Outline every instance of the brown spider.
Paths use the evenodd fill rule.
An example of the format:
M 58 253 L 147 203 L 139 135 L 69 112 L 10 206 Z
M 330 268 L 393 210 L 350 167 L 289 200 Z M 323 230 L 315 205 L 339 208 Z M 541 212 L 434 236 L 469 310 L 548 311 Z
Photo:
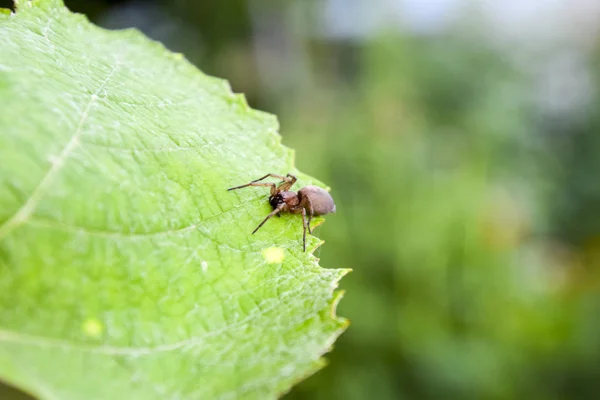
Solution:
M 273 209 L 251 234 L 253 234 L 270 218 L 282 212 L 288 212 L 292 214 L 302 214 L 303 228 L 303 250 L 306 251 L 306 231 L 312 234 L 310 223 L 313 216 L 318 216 L 336 212 L 336 207 L 330 194 L 322 188 L 315 186 L 306 186 L 298 191 L 298 193 L 289 190 L 298 179 L 293 175 L 289 174 L 285 176 L 270 173 L 249 183 L 240 186 L 229 188 L 229 191 L 243 188 L 251 186 L 261 186 L 270 187 L 270 193 L 269 202 Z M 272 183 L 258 183 L 269 177 L 273 177 L 282 180 L 279 185 Z M 306 217 L 308 212 L 308 222 Z

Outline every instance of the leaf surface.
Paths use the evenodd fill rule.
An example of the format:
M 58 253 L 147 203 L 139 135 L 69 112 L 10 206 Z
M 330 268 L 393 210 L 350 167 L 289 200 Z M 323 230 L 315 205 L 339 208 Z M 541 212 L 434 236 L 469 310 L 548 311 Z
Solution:
M 178 54 L 174 54 L 134 30 L 112 32 L 95 27 L 82 16 L 71 13 L 57 0 L 20 1 L 16 14 L 0 13 L 0 172 L 0 378 L 42 399 L 201 399 L 274 398 L 323 365 L 320 358 L 347 324 L 333 313 L 341 293 L 333 291 L 345 270 L 322 269 L 310 252 L 302 253 L 302 225 L 298 214 L 271 219 L 256 235 L 249 234 L 269 211 L 266 187 L 229 192 L 225 189 L 269 173 L 295 172 L 292 152 L 280 144 L 276 117 L 250 109 L 242 97 L 232 94 L 227 82 L 203 74 Z M 300 185 L 319 183 L 300 173 Z M 309 237 L 310 251 L 320 244 L 317 238 Z

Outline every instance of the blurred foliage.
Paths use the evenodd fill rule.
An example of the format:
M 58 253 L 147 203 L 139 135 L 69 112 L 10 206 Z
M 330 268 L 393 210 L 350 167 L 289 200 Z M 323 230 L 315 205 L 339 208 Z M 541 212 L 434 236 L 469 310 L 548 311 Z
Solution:
M 231 80 L 235 90 L 247 93 L 252 105 L 279 115 L 284 143 L 296 149 L 298 168 L 330 184 L 339 212 L 316 231 L 327 242 L 320 251 L 321 266 L 354 269 L 341 283 L 347 293 L 337 311 L 353 323 L 336 343 L 329 366 L 293 389 L 287 399 L 447 399 L 593 399 L 600 376 L 600 295 L 600 191 L 596 176 L 600 166 L 600 117 L 596 110 L 600 105 L 600 51 L 589 56 L 593 95 L 586 108 L 567 116 L 544 113 L 533 100 L 536 77 L 511 60 L 504 51 L 491 46 L 473 25 L 463 25 L 439 35 L 417 36 L 395 31 L 366 39 L 324 39 L 312 25 L 302 27 L 292 2 L 246 2 L 169 2 L 169 11 L 202 34 L 201 43 L 191 43 L 185 53 L 206 71 Z M 273 7 L 272 15 L 293 16 L 264 29 L 274 37 L 273 57 L 265 61 L 277 74 L 262 75 L 254 36 L 257 29 L 251 10 Z M 294 58 L 277 51 L 278 37 L 286 50 L 293 44 Z M 119 8 L 106 2 L 105 13 Z M 79 2 L 82 12 L 92 6 Z
M 387 38 L 366 43 L 356 52 L 361 71 L 350 87 L 317 94 L 307 101 L 300 100 L 280 115 L 291 146 L 309 156 L 298 158 L 298 166 L 317 174 L 333 186 L 340 216 L 326 225 L 323 235 L 328 242 L 322 254 L 322 265 L 344 265 L 355 270 L 343 283 L 348 292 L 338 311 L 353 321 L 350 330 L 339 340 L 327 369 L 298 387 L 290 398 L 516 398 L 566 398 L 571 389 L 559 390 L 576 379 L 578 390 L 594 392 L 594 379 L 588 381 L 588 389 L 580 381 L 580 357 L 595 356 L 577 352 L 581 293 L 571 293 L 568 260 L 560 260 L 560 246 L 549 242 L 543 231 L 548 222 L 548 201 L 542 195 L 550 177 L 541 173 L 539 163 L 546 158 L 531 141 L 542 140 L 541 132 L 537 132 L 527 94 L 530 89 L 526 78 L 505 63 L 500 55 L 458 36 L 441 39 Z

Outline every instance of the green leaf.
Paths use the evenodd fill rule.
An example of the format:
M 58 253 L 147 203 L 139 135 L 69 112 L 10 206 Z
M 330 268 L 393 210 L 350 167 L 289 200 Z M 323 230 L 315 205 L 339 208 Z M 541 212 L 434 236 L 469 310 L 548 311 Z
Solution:
M 202 74 L 180 55 L 171 53 L 134 30 L 110 32 L 92 25 L 82 16 L 70 13 L 58 0 L 19 1 L 16 14 L 0 14 L 0 173 L 0 378 L 42 399 L 185 399 L 274 398 L 323 365 L 321 358 L 347 324 L 333 313 L 341 293 L 333 291 L 345 270 L 321 269 L 312 253 L 302 251 L 302 224 L 298 214 L 274 218 L 253 236 L 251 231 L 269 211 L 265 187 L 229 192 L 225 189 L 269 173 L 295 172 L 292 152 L 281 145 L 274 116 L 249 109 L 243 97 L 232 94 L 226 82 Z M 308 245 L 312 252 L 321 242 L 311 236 Z M 300 174 L 300 185 L 318 182 Z

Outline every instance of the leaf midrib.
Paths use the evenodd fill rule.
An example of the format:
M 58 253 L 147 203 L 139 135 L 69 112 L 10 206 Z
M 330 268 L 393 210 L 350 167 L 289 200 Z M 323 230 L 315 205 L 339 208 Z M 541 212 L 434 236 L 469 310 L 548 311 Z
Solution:
M 4 238 L 11 232 L 28 221 L 37 208 L 45 193 L 65 164 L 67 160 L 72 153 L 80 144 L 80 138 L 83 133 L 83 127 L 89 116 L 92 107 L 98 98 L 98 94 L 103 90 L 118 69 L 120 64 L 117 60 L 107 77 L 93 94 L 92 94 L 84 109 L 74 132 L 58 157 L 53 160 L 50 168 L 33 191 L 32 193 L 18 210 L 0 226 L 0 241 Z

